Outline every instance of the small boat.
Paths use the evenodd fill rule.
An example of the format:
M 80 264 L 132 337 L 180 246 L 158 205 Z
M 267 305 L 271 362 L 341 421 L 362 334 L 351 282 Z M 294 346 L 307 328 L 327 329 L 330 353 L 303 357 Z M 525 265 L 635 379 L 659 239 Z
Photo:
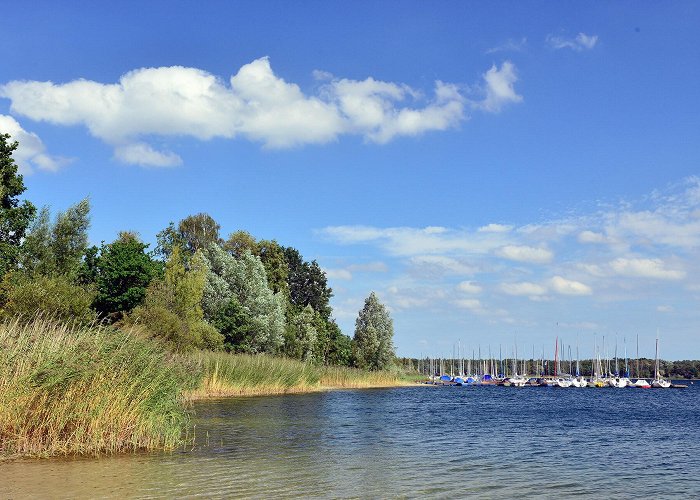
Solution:
M 578 376 L 574 378 L 573 378 L 571 382 L 573 387 L 580 388 L 584 388 L 588 386 L 588 381 L 582 376 Z
M 523 387 L 527 384 L 528 380 L 528 378 L 524 376 L 515 374 L 512 378 L 511 376 L 508 380 L 511 386 L 518 387 Z
M 648 389 L 651 388 L 651 384 L 645 379 L 637 379 L 632 386 L 638 388 Z
M 656 350 L 655 373 L 655 377 L 653 381 L 652 379 L 651 386 L 653 388 L 671 388 L 671 382 L 662 378 L 660 375 L 659 361 L 658 352 L 658 335 L 657 333 L 656 346 Z
M 566 388 L 568 388 L 572 386 L 572 381 L 574 380 L 568 377 L 558 377 L 555 381 L 555 387 Z

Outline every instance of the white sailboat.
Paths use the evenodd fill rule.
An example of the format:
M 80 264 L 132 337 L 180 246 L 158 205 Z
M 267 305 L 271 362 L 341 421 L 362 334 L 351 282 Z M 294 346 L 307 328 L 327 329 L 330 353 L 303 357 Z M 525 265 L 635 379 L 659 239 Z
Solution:
M 662 378 L 660 375 L 659 363 L 658 350 L 658 334 L 657 332 L 656 347 L 655 374 L 655 378 L 651 383 L 652 388 L 671 388 L 671 382 Z
M 637 334 L 637 360 L 636 365 L 637 375 L 638 379 L 633 383 L 634 387 L 639 388 L 647 389 L 651 388 L 651 384 L 645 379 L 639 378 L 640 374 L 639 353 L 639 339 Z

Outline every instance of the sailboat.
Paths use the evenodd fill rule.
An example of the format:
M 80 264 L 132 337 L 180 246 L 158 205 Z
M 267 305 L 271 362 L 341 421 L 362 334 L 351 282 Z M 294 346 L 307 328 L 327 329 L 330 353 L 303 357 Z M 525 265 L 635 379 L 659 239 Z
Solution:
M 576 376 L 572 380 L 572 385 L 577 388 L 585 388 L 588 384 L 586 380 L 580 373 L 579 349 L 578 342 L 578 337 L 577 342 L 576 350 L 577 354 L 576 367 Z
M 652 388 L 671 388 L 671 382 L 662 378 L 660 375 L 659 363 L 658 350 L 658 334 L 657 332 L 656 347 L 655 374 L 655 378 L 651 383 Z
M 625 377 L 620 377 L 619 372 L 619 362 L 617 352 L 617 338 L 616 336 L 615 352 L 614 357 L 615 355 L 615 371 L 614 376 L 609 378 L 608 382 L 611 387 L 618 388 L 625 388 L 628 384 L 628 379 Z
M 637 360 L 636 365 L 637 375 L 638 379 L 634 383 L 634 387 L 648 389 L 652 387 L 647 380 L 642 378 L 639 378 L 640 376 L 639 351 L 639 339 L 637 334 Z

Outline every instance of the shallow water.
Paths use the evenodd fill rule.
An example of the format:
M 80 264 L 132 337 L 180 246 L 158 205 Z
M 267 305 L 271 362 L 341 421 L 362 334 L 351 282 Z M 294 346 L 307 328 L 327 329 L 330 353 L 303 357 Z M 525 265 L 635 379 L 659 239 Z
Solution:
M 700 383 L 683 390 L 511 388 L 497 387 L 422 387 L 345 391 L 300 395 L 230 399 L 196 403 L 196 445 L 174 452 L 109 457 L 15 462 L 0 465 L 0 498 L 76 498 L 119 497 L 136 498 L 211 497 L 357 497 L 361 498 L 478 496 L 482 498 L 538 497 L 665 497 L 696 498 L 700 496 Z

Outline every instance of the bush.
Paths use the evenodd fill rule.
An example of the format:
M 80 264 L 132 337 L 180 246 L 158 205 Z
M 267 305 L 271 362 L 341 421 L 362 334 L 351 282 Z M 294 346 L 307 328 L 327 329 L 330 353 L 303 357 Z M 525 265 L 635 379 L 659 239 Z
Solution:
M 4 284 L 6 301 L 2 313 L 5 318 L 12 318 L 19 317 L 29 320 L 39 315 L 49 317 L 55 320 L 83 325 L 90 324 L 96 320 L 96 313 L 90 308 L 96 294 L 93 289 L 75 284 L 68 276 L 37 276 L 30 279 L 20 274 L 7 276 Z

